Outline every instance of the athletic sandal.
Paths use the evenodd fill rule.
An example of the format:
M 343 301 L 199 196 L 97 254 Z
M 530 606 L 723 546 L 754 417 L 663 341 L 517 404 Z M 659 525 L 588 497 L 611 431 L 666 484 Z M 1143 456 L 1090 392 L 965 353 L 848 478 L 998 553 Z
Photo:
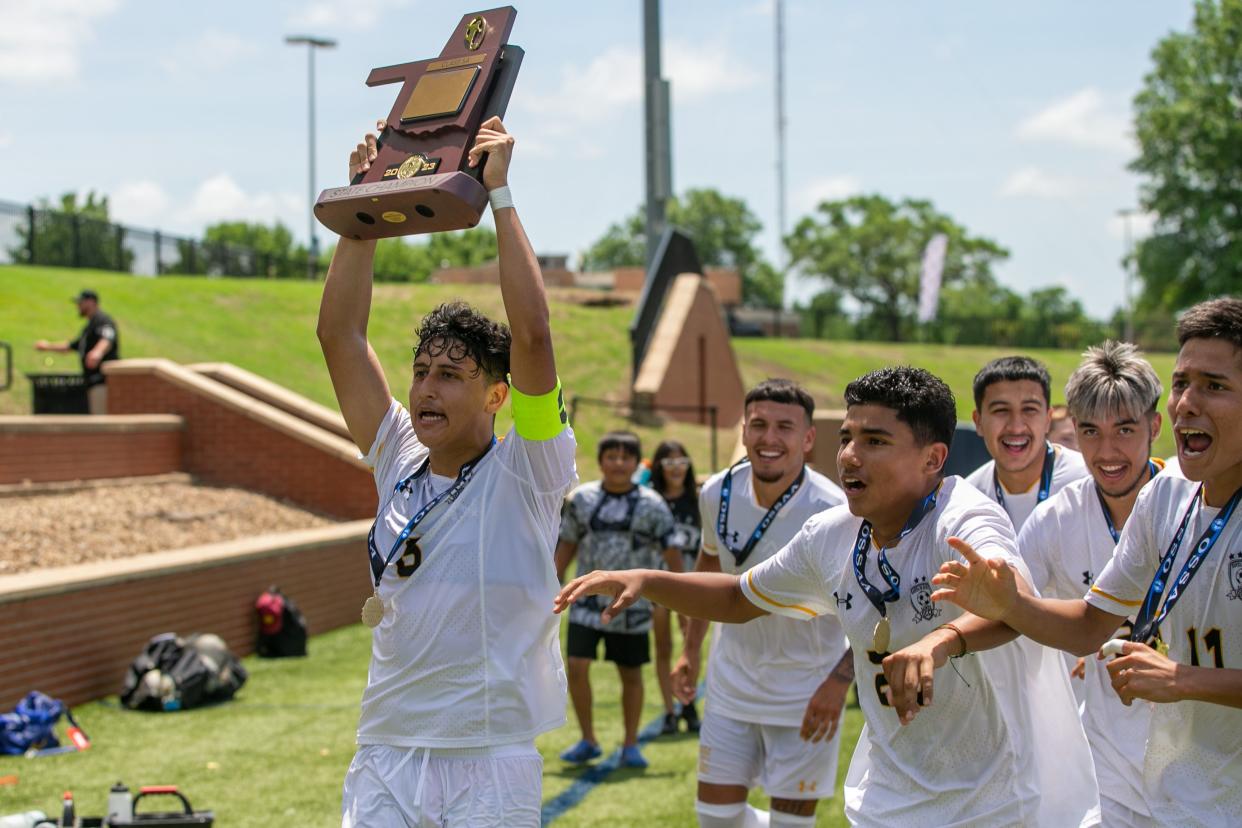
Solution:
M 701 727 L 701 723 L 695 707 L 693 703 L 682 706 L 681 717 L 686 723 L 687 732 L 694 733 L 698 733 Z
M 672 712 L 666 712 L 663 718 L 663 723 L 660 731 L 660 735 L 671 735 L 678 733 L 678 719 L 676 714 Z
M 583 764 L 602 755 L 601 748 L 596 744 L 583 739 L 559 755 L 560 759 L 566 762 L 574 764 Z
M 643 756 L 637 744 L 634 745 L 624 746 L 621 753 L 621 766 L 642 769 L 648 767 L 648 762 Z

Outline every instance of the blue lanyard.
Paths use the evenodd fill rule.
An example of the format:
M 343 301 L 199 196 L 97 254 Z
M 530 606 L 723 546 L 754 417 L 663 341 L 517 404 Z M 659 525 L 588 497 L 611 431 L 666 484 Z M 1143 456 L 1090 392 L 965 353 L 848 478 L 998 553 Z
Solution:
M 1115 526 L 1103 495 L 1097 484 L 1095 487 L 1096 494 L 1102 510 L 1106 525 L 1115 546 L 1119 541 L 1120 537 L 1120 533 Z M 1149 477 L 1149 482 L 1159 473 L 1160 469 L 1155 463 L 1149 459 L 1148 463 Z
M 805 464 L 796 479 L 775 502 L 756 526 L 744 547 L 736 549 L 728 543 L 727 536 L 728 516 L 731 496 L 733 471 L 741 465 L 750 461 L 742 460 L 728 469 L 722 482 L 720 500 L 716 525 L 718 540 L 734 555 L 735 563 L 739 568 L 753 551 L 780 511 L 796 494 L 802 486 L 806 472 Z
M 1195 508 L 1203 500 L 1203 488 L 1202 483 L 1188 506 L 1177 531 L 1161 561 L 1132 629 L 1131 641 L 1146 642 L 1153 636 L 1178 600 L 1221 535 L 1242 496 L 1242 487 L 1235 491 L 1227 503 L 1200 536 L 1198 543 L 1169 589 L 1169 593 L 1157 616 L 1156 611 L 1164 594 L 1168 577 Z
M 1042 469 L 1036 505 L 1046 500 L 1050 494 L 1050 490 L 1055 462 L 1055 450 L 1051 443 L 1046 442 L 1046 451 Z M 1004 492 L 994 465 L 994 485 L 996 501 L 1005 509 Z
M 869 581 L 864 572 L 872 536 L 872 527 L 870 521 L 864 520 L 858 532 L 852 556 L 854 573 L 859 586 L 882 617 L 886 617 L 886 603 L 895 602 L 900 598 L 900 577 L 887 560 L 885 547 L 880 550 L 877 563 L 880 572 L 890 589 L 883 593 Z M 917 528 L 926 515 L 935 509 L 940 486 L 938 486 L 925 497 L 910 515 L 894 543 L 898 543 Z
M 412 493 L 412 483 L 428 471 L 430 462 L 429 456 L 415 472 L 398 482 L 383 509 L 380 510 L 368 534 L 368 551 L 376 588 L 378 588 L 384 572 L 410 535 L 435 507 L 443 503 L 451 504 L 457 499 L 470 481 L 478 465 L 497 442 L 494 436 L 485 450 L 476 458 L 462 466 L 456 479 L 450 488 L 434 498 L 415 514 L 405 525 L 399 534 L 386 558 L 381 557 L 375 541 L 376 527 L 397 493 L 404 490 L 408 494 Z

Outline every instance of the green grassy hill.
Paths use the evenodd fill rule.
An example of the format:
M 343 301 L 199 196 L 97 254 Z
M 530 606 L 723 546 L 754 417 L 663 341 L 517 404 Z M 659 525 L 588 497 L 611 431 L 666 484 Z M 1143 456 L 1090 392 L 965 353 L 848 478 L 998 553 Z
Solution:
M 314 332 L 321 285 L 307 282 L 186 277 L 143 278 L 95 271 L 0 266 L 0 340 L 11 343 L 14 353 L 14 386 L 0 395 L 0 414 L 30 412 L 30 386 L 23 373 L 78 371 L 76 355 L 50 355 L 33 351 L 35 339 L 69 339 L 82 327 L 70 298 L 85 286 L 100 291 L 103 307 L 118 320 L 124 357 L 166 357 L 179 362 L 229 361 L 331 407 L 336 405 Z M 944 378 L 957 393 L 959 417 L 967 420 L 973 407 L 969 381 L 986 360 L 1009 353 L 1011 349 L 933 345 L 748 339 L 735 341 L 745 381 L 749 384 L 769 376 L 789 376 L 805 383 L 821 407 L 840 407 L 845 383 L 867 370 L 889 364 L 911 364 L 926 367 Z M 567 396 L 625 400 L 630 374 L 627 326 L 633 313 L 630 307 L 584 307 L 553 293 L 551 310 L 560 374 Z M 414 327 L 421 315 L 439 303 L 459 296 L 491 314 L 501 314 L 499 291 L 487 286 L 384 285 L 375 288 L 370 336 L 396 396 L 405 399 Z M 575 421 L 583 470 L 594 468 L 593 445 L 603 430 L 628 424 L 606 408 L 581 407 Z M 662 429 L 639 428 L 649 447 L 666 435 L 683 440 L 706 472 L 708 440 L 706 429 L 672 422 Z M 1037 351 L 1033 354 L 1047 363 L 1058 390 L 1080 358 L 1075 351 Z M 1161 378 L 1171 375 L 1172 355 L 1150 356 Z M 720 434 L 720 462 L 724 462 L 733 443 L 733 434 Z M 1162 455 L 1173 452 L 1167 433 L 1157 446 Z

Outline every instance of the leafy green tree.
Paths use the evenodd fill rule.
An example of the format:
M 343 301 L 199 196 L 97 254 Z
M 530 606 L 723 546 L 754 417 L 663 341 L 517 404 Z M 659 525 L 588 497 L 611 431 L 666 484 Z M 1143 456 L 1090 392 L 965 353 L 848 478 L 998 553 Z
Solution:
M 28 223 L 19 224 L 16 229 L 19 242 L 7 251 L 13 260 L 48 266 L 85 267 L 129 272 L 135 254 L 124 246 L 124 229 L 109 222 L 108 197 L 89 191 L 84 201 L 79 202 L 77 193 L 66 193 L 61 197 L 59 205 L 54 207 L 45 199 L 40 200 L 34 213 L 33 242 L 31 237 L 32 229 Z
M 943 286 L 972 285 L 991 277 L 991 265 L 1008 257 L 1008 251 L 989 239 L 971 236 L 966 229 L 935 209 L 930 201 L 911 199 L 894 202 L 880 195 L 862 195 L 843 200 L 821 202 L 812 215 L 802 218 L 784 242 L 790 254 L 790 267 L 799 267 L 805 275 L 820 277 L 859 304 L 862 318 L 873 334 L 895 342 L 908 339 L 914 329 L 922 255 L 929 240 L 939 232 L 949 237 L 942 279 Z
M 1130 168 L 1146 177 L 1139 194 L 1143 208 L 1157 215 L 1153 236 L 1139 244 L 1136 251 L 1138 270 L 1143 286 L 1139 308 L 1175 311 L 1214 295 L 1237 293 L 1242 289 L 1242 0 L 1197 0 L 1190 32 L 1168 34 L 1152 51 L 1153 66 L 1134 102 L 1136 135 L 1141 152 Z
M 714 189 L 692 189 L 670 200 L 666 207 L 666 219 L 669 224 L 686 232 L 694 242 L 702 265 L 732 268 L 738 271 L 742 281 L 742 295 L 744 304 L 778 308 L 781 303 L 783 280 L 780 273 L 763 260 L 754 240 L 763 227 L 744 201 L 726 196 Z M 582 270 L 605 270 L 627 266 L 644 266 L 646 253 L 645 214 L 641 205 L 633 215 L 613 225 L 581 255 Z
M 423 283 L 437 270 L 450 267 L 475 267 L 496 260 L 498 253 L 495 231 L 487 227 L 476 227 L 464 231 L 434 234 L 419 241 L 412 241 L 404 236 L 378 240 L 374 262 L 374 276 L 377 281 Z M 324 262 L 330 261 L 334 248 L 330 246 L 321 257 Z
M 300 245 L 296 245 L 289 229 L 279 222 L 272 226 L 240 221 L 229 221 L 211 225 L 205 230 L 201 253 L 207 272 L 235 275 L 254 275 L 272 278 L 305 278 L 307 250 Z

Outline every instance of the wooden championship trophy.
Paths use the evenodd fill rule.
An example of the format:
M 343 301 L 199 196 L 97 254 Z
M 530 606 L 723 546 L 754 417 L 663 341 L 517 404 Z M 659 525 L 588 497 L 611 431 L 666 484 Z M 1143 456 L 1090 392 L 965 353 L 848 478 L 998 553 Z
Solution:
M 347 186 L 323 190 L 314 207 L 315 216 L 324 225 L 345 238 L 372 239 L 476 227 L 489 200 L 481 181 L 484 158 L 475 168 L 467 168 L 467 154 L 481 123 L 491 117 L 504 115 L 524 53 L 522 48 L 505 43 L 517 13 L 510 6 L 463 15 L 438 58 L 374 69 L 366 81 L 369 87 L 401 81 L 402 85 L 377 144 L 377 159 Z

